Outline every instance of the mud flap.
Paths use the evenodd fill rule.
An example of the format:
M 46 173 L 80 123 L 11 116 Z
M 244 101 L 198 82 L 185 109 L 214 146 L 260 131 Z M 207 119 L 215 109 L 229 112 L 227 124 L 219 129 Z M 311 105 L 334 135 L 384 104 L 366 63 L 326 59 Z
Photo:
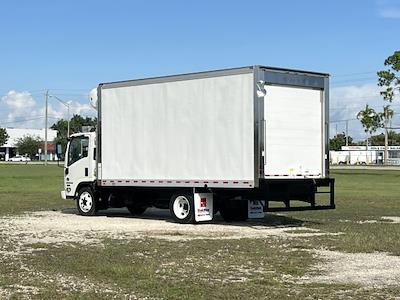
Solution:
M 264 211 L 265 201 L 252 200 L 248 200 L 248 219 L 264 218 Z
M 204 221 L 208 221 L 212 220 L 213 216 L 213 194 L 211 193 L 194 193 L 194 201 L 195 217 L 195 221 L 198 222 Z

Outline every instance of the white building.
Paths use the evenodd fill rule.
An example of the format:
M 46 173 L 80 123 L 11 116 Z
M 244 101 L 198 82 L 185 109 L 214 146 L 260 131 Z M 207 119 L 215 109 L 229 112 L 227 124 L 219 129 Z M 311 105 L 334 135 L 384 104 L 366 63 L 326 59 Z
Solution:
M 384 164 L 384 156 L 385 146 L 374 146 L 372 145 L 367 147 L 365 146 L 342 146 L 340 151 L 330 151 L 330 159 L 332 164 L 349 164 L 353 165 L 376 164 Z M 388 156 L 387 163 L 391 165 L 400 165 L 400 146 L 388 146 Z
M 25 136 L 29 136 L 38 137 L 44 141 L 45 137 L 45 129 L 37 129 L 15 128 L 5 128 L 9 137 L 7 143 L 0 147 L 0 153 L 6 161 L 11 157 L 15 156 L 17 154 L 16 145 L 17 141 Z M 47 140 L 50 145 L 51 143 L 51 148 L 54 149 L 53 141 L 57 135 L 57 130 L 48 129 L 47 136 Z M 50 151 L 48 159 L 52 160 L 54 155 L 54 150 Z

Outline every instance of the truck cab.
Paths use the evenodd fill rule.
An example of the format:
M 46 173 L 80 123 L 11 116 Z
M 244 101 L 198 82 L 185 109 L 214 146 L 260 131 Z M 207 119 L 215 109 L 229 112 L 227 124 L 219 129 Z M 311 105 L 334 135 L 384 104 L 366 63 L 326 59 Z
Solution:
M 72 199 L 77 197 L 81 188 L 85 187 L 89 187 L 93 185 L 97 177 L 96 174 L 96 136 L 95 132 L 88 132 L 86 133 L 79 133 L 71 135 L 67 145 L 64 166 L 64 189 L 61 193 L 61 197 L 64 199 Z M 86 209 L 83 205 L 81 208 Z

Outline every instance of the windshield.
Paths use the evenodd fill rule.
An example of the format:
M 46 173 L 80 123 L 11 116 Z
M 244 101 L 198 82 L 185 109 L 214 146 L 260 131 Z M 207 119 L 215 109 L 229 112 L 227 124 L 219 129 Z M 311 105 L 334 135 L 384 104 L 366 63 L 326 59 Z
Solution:
M 89 138 L 84 136 L 79 136 L 81 137 L 74 137 L 70 142 L 68 153 L 68 166 L 83 158 L 88 156 L 88 152 Z

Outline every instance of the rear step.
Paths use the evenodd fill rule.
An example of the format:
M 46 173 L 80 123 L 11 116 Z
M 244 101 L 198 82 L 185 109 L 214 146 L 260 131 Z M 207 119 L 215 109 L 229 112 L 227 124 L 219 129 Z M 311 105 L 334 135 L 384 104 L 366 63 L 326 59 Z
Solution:
M 312 202 L 311 200 L 309 206 L 290 206 L 290 200 L 283 201 L 286 207 L 269 207 L 269 202 L 271 201 L 266 201 L 264 208 L 264 212 L 297 211 L 318 210 L 322 210 L 335 209 L 335 201 L 334 188 L 335 182 L 334 178 L 320 180 L 316 184 L 316 189 L 315 194 L 329 194 L 329 205 L 315 205 L 315 196 Z M 318 191 L 317 188 L 319 186 L 325 186 L 325 187 L 329 186 L 329 191 Z

